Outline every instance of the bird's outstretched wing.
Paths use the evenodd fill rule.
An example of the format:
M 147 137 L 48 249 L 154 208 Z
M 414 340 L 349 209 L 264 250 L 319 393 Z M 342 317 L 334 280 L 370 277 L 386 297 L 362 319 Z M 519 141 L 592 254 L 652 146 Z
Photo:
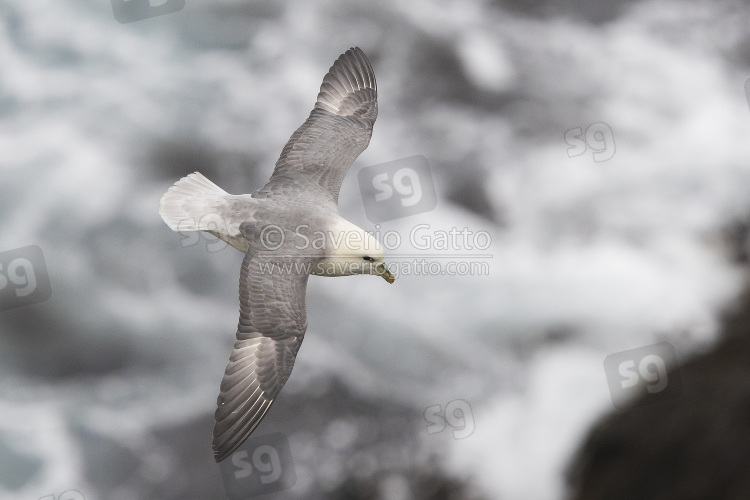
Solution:
M 242 265 L 240 280 L 240 316 L 237 333 L 237 339 L 223 378 L 217 403 L 213 436 L 213 450 L 216 461 L 220 462 L 232 454 L 259 424 L 290 375 L 307 326 L 305 306 L 305 294 L 309 271 L 296 259 L 281 259 L 251 251 L 246 256 Z
M 295 172 L 303 172 L 314 178 L 330 195 L 337 202 L 341 184 L 350 166 L 359 155 L 368 146 L 377 114 L 377 86 L 373 70 L 363 51 L 356 46 L 340 56 L 324 78 L 315 106 L 305 123 L 294 133 L 285 146 L 277 163 L 272 177 Z

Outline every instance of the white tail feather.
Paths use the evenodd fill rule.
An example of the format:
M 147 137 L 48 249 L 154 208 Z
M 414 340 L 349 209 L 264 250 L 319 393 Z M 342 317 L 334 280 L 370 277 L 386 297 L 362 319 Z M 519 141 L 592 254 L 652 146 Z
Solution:
M 219 213 L 221 208 L 226 204 L 230 195 L 197 171 L 179 180 L 164 194 L 159 203 L 159 213 L 168 226 L 175 231 L 187 231 L 210 230 L 216 228 L 214 218 L 205 215 Z
M 244 253 L 248 252 L 248 241 L 240 232 L 240 225 L 246 221 L 252 221 L 256 207 L 256 201 L 249 195 L 230 195 L 200 173 L 195 172 L 179 180 L 162 197 L 159 204 L 159 212 L 162 218 L 172 230 L 180 232 L 191 231 L 207 231 Z

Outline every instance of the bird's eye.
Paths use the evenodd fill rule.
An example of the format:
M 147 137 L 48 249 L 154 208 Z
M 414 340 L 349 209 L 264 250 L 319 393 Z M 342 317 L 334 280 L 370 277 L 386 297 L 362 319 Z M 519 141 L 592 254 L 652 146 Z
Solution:
M 374 262 L 374 258 L 373 258 L 369 256 L 363 256 L 363 259 L 366 261 L 370 262 Z

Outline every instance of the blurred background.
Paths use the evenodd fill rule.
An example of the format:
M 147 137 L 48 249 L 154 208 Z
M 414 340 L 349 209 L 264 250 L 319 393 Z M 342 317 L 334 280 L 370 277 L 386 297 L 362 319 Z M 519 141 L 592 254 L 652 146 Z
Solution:
M 116 21 L 110 0 L 0 2 L 0 253 L 36 245 L 42 250 L 51 286 L 50 299 L 0 311 L 0 498 L 35 500 L 225 499 L 221 475 L 210 448 L 216 397 L 237 327 L 240 254 L 203 236 L 189 242 L 163 224 L 156 209 L 160 197 L 178 178 L 198 170 L 231 193 L 249 193 L 264 185 L 286 140 L 310 113 L 323 77 L 334 60 L 350 46 L 361 46 L 376 70 L 380 111 L 370 146 L 354 164 L 341 191 L 340 214 L 368 230 L 408 235 L 417 224 L 428 224 L 431 232 L 458 228 L 492 235 L 483 258 L 458 249 L 452 259 L 484 262 L 487 273 L 401 275 L 393 286 L 368 276 L 337 279 L 311 278 L 308 289 L 309 328 L 290 380 L 254 436 L 279 432 L 288 437 L 297 484 L 264 499 L 556 499 L 574 495 L 591 470 L 600 477 L 613 448 L 599 453 L 588 431 L 603 419 L 616 427 L 621 447 L 644 436 L 659 415 L 614 409 L 603 360 L 614 354 L 667 341 L 683 369 L 683 392 L 671 403 L 644 405 L 663 417 L 691 409 L 691 363 L 718 354 L 743 352 L 734 344 L 721 350 L 729 324 L 741 340 L 743 312 L 750 217 L 750 110 L 743 86 L 750 73 L 750 7 L 738 1 L 450 0 L 189 0 L 176 12 L 124 24 Z M 376 225 L 367 219 L 356 175 L 364 167 L 416 155 L 428 158 L 438 198 L 434 210 Z M 733 372 L 702 389 L 716 395 L 742 378 L 743 357 Z M 636 451 L 617 474 L 624 483 L 644 457 Z M 747 455 L 739 449 L 732 462 L 738 473 L 749 470 Z M 708 412 L 688 429 L 695 435 L 714 420 Z M 745 401 L 741 415 L 750 414 L 747 389 L 724 399 Z M 588 498 L 613 498 L 603 483 Z M 710 405 L 719 415 L 731 414 L 732 403 Z M 719 433 L 731 447 L 750 442 Z

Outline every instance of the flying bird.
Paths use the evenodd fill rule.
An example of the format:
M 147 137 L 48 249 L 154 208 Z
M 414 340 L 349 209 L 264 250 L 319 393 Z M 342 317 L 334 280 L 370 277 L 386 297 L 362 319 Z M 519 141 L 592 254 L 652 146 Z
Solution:
M 341 184 L 351 164 L 369 144 L 377 114 L 377 85 L 372 67 L 361 49 L 353 47 L 338 58 L 324 78 L 314 108 L 305 122 L 294 133 L 284 147 L 268 183 L 253 194 L 231 195 L 196 171 L 173 184 L 160 200 L 158 213 L 173 231 L 207 231 L 245 254 L 240 273 L 239 288 L 240 316 L 234 346 L 220 386 L 213 435 L 213 450 L 217 463 L 230 456 L 258 426 L 289 377 L 307 327 L 305 298 L 308 275 L 336 276 L 371 274 L 380 276 L 392 284 L 395 278 L 385 263 L 382 247 L 372 235 L 341 217 L 337 205 Z

